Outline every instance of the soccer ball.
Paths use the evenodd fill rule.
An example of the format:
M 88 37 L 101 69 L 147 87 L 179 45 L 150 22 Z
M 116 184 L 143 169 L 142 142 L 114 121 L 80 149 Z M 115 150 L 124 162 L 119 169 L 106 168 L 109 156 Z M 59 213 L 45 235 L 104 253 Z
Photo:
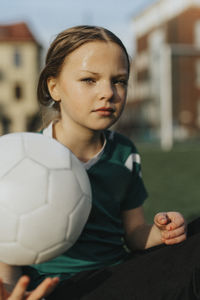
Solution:
M 91 190 L 89 180 L 86 171 L 78 159 L 65 147 L 55 140 L 38 133 L 12 133 L 0 137 L 0 261 L 12 265 L 22 265 L 37 264 L 53 258 L 59 255 L 71 247 L 78 238 L 83 229 L 89 215 L 91 208 Z

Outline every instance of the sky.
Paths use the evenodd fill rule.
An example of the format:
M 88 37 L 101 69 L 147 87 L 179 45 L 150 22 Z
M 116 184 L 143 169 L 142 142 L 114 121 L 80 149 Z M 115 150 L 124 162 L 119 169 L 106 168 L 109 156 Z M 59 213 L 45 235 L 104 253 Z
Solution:
M 157 1 L 158 0 L 0 0 L 0 24 L 11 23 L 22 21 L 27 22 L 38 39 L 41 44 L 46 48 L 54 38 L 56 34 L 65 29 L 72 26 L 83 24 L 103 26 L 112 31 L 121 38 L 131 56 L 134 48 L 133 28 L 131 21 L 134 15 L 135 15 L 149 5 Z

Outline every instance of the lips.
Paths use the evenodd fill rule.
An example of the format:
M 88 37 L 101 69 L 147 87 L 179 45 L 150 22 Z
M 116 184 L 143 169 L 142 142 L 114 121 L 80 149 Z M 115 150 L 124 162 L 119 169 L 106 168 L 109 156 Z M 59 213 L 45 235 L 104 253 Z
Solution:
M 99 108 L 93 111 L 97 111 L 108 112 L 114 112 L 114 109 L 110 107 L 106 108 L 108 107 L 103 107 Z
M 115 111 L 113 108 L 109 107 L 101 107 L 93 111 L 94 112 L 98 114 L 99 116 L 104 117 L 108 117 L 112 115 Z

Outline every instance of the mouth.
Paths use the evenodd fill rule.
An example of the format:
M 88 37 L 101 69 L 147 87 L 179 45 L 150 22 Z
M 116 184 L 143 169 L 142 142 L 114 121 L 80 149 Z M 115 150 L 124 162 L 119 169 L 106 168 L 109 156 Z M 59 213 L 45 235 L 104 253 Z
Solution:
M 110 107 L 101 107 L 97 109 L 92 112 L 97 112 L 99 115 L 104 116 L 109 116 L 115 112 L 115 109 L 114 109 Z
M 99 108 L 93 111 L 97 112 L 100 111 L 110 112 L 114 112 L 115 111 L 113 108 L 109 107 L 102 107 L 100 108 Z

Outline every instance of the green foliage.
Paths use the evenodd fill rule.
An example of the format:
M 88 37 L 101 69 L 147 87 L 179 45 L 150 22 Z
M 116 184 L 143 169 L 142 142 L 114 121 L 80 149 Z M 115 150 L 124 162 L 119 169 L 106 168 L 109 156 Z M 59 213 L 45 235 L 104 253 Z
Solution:
M 164 211 L 178 211 L 183 214 L 187 221 L 190 221 L 200 215 L 200 144 L 195 145 L 176 145 L 172 151 L 168 152 L 163 152 L 157 147 L 139 146 L 138 148 L 142 158 L 142 170 L 143 178 L 149 194 L 149 197 L 144 205 L 146 218 L 148 222 L 152 222 L 154 216 L 157 212 Z

